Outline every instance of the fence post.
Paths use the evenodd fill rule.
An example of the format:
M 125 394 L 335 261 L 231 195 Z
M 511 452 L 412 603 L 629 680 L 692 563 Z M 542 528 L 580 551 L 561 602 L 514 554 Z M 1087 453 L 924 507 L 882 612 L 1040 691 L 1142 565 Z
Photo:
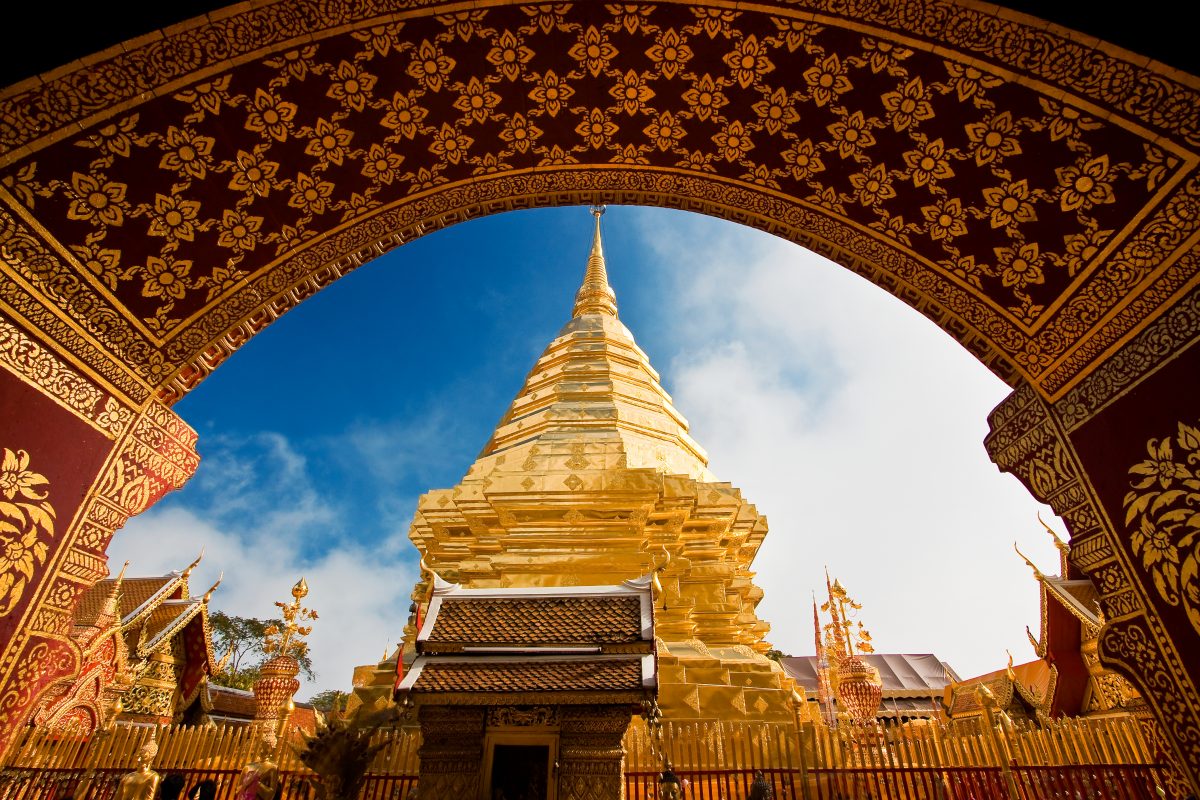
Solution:
M 808 760 L 807 756 L 808 746 L 815 735 L 813 723 L 810 722 L 802 725 L 798 724 L 796 728 L 801 782 L 801 791 L 803 800 L 812 800 L 812 791 L 809 785 Z
M 1021 800 L 1014 776 L 1011 769 L 1011 754 L 1006 740 L 1001 737 L 997 730 L 997 724 L 993 708 L 996 704 L 995 697 L 985 685 L 979 686 L 986 729 L 994 750 L 1001 763 L 1000 767 L 1003 775 L 1010 800 Z

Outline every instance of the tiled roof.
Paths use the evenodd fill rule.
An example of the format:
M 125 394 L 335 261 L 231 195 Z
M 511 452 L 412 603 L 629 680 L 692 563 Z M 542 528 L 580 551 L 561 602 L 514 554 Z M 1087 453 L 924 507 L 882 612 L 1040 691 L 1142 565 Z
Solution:
M 145 578 L 127 578 L 123 580 L 120 595 L 120 614 L 123 618 L 134 611 L 168 583 L 177 579 L 176 574 Z M 83 626 L 90 625 L 95 622 L 112 590 L 115 579 L 105 579 L 95 584 L 86 591 L 80 599 L 75 610 L 75 624 Z
M 1007 668 L 952 684 L 947 687 L 948 702 L 951 716 L 967 716 L 982 712 L 975 686 L 986 684 L 994 694 L 1001 709 L 1009 707 L 1016 695 L 1034 707 L 1045 707 L 1049 702 L 1054 691 L 1055 675 L 1049 664 L 1040 659 L 1011 667 L 1015 682 L 1010 676 Z
M 254 717 L 257 707 L 257 702 L 252 692 L 210 684 L 209 691 L 212 713 L 216 715 L 250 719 Z
M 615 658 L 567 660 L 509 661 L 500 662 L 482 659 L 444 663 L 426 663 L 412 688 L 417 692 L 455 692 L 459 693 L 589 691 L 637 691 L 642 689 L 641 658 Z
M 145 623 L 146 634 L 145 639 L 147 643 L 154 643 L 156 638 L 178 623 L 183 623 L 182 617 L 192 617 L 202 603 L 199 599 L 186 602 L 168 601 L 159 606 L 150 614 Z
M 619 596 L 570 596 L 511 598 L 483 597 L 447 597 L 443 599 L 427 641 L 431 644 L 458 643 L 469 645 L 594 645 L 639 642 L 642 638 L 641 606 L 638 595 Z

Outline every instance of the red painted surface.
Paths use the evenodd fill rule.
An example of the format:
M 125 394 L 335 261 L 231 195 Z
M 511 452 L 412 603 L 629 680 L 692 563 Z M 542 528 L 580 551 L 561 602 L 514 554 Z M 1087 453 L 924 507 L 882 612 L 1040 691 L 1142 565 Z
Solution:
M 40 539 L 49 548 L 46 557 L 22 592 L 21 599 L 11 612 L 0 618 L 0 654 L 5 651 L 30 602 L 47 576 L 44 566 L 53 562 L 64 542 L 66 533 L 113 446 L 111 441 L 90 425 L 5 369 L 0 368 L 0 456 L 3 448 L 29 453 L 28 469 L 47 478 L 48 499 L 54 510 L 54 536 Z

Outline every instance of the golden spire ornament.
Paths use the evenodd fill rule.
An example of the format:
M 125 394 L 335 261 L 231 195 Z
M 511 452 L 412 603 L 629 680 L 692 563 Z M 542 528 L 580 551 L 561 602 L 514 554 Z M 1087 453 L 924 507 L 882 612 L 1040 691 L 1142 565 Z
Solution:
M 617 308 L 615 294 L 608 282 L 606 267 L 603 251 L 600 224 L 600 219 L 607 207 L 595 204 L 590 210 L 595 219 L 595 226 L 592 244 L 588 259 L 583 283 L 576 296 L 572 316 L 577 318 L 586 314 L 606 314 L 610 316 L 617 316 Z
M 314 620 L 319 617 L 314 610 L 302 607 L 301 600 L 308 595 L 309 588 L 303 576 L 293 587 L 291 592 L 294 599 L 291 603 L 275 602 L 276 607 L 280 609 L 284 626 L 273 624 L 266 628 L 266 639 L 263 650 L 269 654 L 302 656 L 307 652 L 308 644 L 302 639 L 312 632 L 312 626 L 301 624 L 307 620 Z
M 300 686 L 297 677 L 301 668 L 299 660 L 307 654 L 308 644 L 302 639 L 311 633 L 313 627 L 302 623 L 319 618 L 316 612 L 300 604 L 310 589 L 303 577 L 292 588 L 293 601 L 289 603 L 275 602 L 282 615 L 282 626 L 274 624 L 267 627 L 264 651 L 273 656 L 260 667 L 260 677 L 252 686 L 256 702 L 255 724 L 261 735 L 282 735 L 288 719 L 285 709 Z
M 862 606 L 852 598 L 838 580 L 831 581 L 826 573 L 828 600 L 820 607 L 830 615 L 831 622 L 826 625 L 826 647 L 830 651 L 828 673 L 830 687 L 837 698 L 839 705 L 856 724 L 865 724 L 874 719 L 882 699 L 882 682 L 878 672 L 857 654 L 873 653 L 871 637 L 861 621 L 853 619 Z

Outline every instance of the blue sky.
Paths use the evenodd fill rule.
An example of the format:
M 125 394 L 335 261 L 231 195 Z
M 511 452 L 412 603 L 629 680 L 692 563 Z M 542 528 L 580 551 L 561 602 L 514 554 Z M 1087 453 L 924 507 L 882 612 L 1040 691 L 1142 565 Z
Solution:
M 1014 481 L 991 466 L 982 447 L 987 415 L 1008 389 L 932 323 L 864 280 L 796 246 L 736 225 L 688 213 L 612 206 L 604 218 L 605 252 L 622 319 L 654 362 L 720 480 L 730 481 L 769 518 L 771 531 L 755 565 L 766 596 L 758 611 L 774 626 L 769 640 L 789 654 L 812 653 L 811 591 L 822 587 L 826 565 L 864 605 L 862 617 L 882 652 L 935 652 L 966 677 L 1003 666 L 1007 647 L 1019 662 L 1034 658 L 1023 629 L 1038 626 L 1037 585 L 1010 547 L 1015 539 L 1048 572 L 1056 571 L 1056 554 L 1035 518 L 1036 511 L 1063 528 Z M 401 634 L 418 557 L 406 533 L 419 494 L 458 483 L 539 355 L 568 317 L 590 245 L 590 217 L 582 207 L 507 213 L 455 226 L 407 244 L 325 289 L 258 335 L 175 408 L 200 433 L 201 466 L 193 481 L 118 532 L 109 554 L 116 564 L 131 559 L 130 574 L 152 574 L 184 566 L 202 546 L 208 549 L 194 586 L 227 575 L 212 604 L 231 613 L 266 617 L 302 573 L 312 588 L 308 603 L 322 614 L 312 638 L 318 678 L 299 692 L 349 687 L 351 666 L 376 661 Z

